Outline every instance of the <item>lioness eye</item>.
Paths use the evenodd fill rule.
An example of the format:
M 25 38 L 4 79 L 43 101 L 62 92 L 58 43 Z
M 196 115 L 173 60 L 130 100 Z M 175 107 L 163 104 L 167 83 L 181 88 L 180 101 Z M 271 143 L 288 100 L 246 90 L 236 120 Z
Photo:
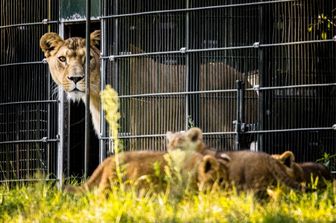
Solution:
M 62 62 L 65 62 L 66 60 L 67 59 L 63 56 L 61 56 L 57 58 Z

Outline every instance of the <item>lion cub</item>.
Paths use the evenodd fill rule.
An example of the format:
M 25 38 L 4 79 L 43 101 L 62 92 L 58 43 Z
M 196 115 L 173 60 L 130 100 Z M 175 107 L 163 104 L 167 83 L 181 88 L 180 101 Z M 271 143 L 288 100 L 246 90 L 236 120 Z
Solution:
M 303 187 L 289 175 L 286 171 L 286 167 L 282 163 L 277 160 L 273 159 L 270 155 L 262 152 L 242 151 L 229 151 L 217 154 L 218 157 L 223 157 L 227 162 L 229 185 L 234 185 L 238 191 L 241 190 L 245 190 L 257 192 L 262 192 L 266 191 L 269 186 L 275 186 L 280 183 L 293 189 L 304 191 L 304 187 Z M 226 160 L 229 156 L 230 160 Z
M 219 177 L 220 170 L 218 161 L 210 155 L 204 156 L 196 152 L 185 152 L 178 150 L 171 153 L 161 152 L 142 151 L 124 152 L 117 155 L 119 156 L 112 156 L 105 159 L 96 169 L 88 180 L 81 187 L 67 186 L 65 187 L 65 191 L 72 192 L 82 192 L 96 188 L 101 192 L 102 192 L 109 188 L 111 185 L 119 183 L 121 179 L 123 183 L 137 186 L 138 188 L 159 187 L 167 172 L 167 168 L 170 168 L 174 170 L 179 170 L 183 180 L 187 180 L 191 187 L 198 189 L 204 189 L 216 182 Z M 117 170 L 117 164 L 118 162 L 121 172 L 121 178 L 118 177 Z
M 204 155 L 210 155 L 215 156 L 220 164 L 220 166 L 226 174 L 226 178 L 225 178 L 227 186 L 234 186 L 239 190 L 251 190 L 256 192 L 261 191 L 266 191 L 268 186 L 275 185 L 279 182 L 291 188 L 299 190 L 303 190 L 305 189 L 286 172 L 286 168 L 280 161 L 273 159 L 270 155 L 261 152 L 241 151 L 237 151 L 217 152 L 208 147 L 204 144 L 201 129 L 197 128 L 192 128 L 185 132 L 179 132 L 175 133 L 167 132 L 167 137 L 168 141 L 167 148 L 170 152 L 175 149 L 194 150 L 203 154 Z
M 331 173 L 328 168 L 321 164 L 313 162 L 296 163 L 294 154 L 290 151 L 286 151 L 281 154 L 273 154 L 272 157 L 282 162 L 286 166 L 286 170 L 296 181 L 301 182 L 305 184 L 307 188 L 312 188 L 314 183 L 317 182 L 316 187 L 318 189 L 326 189 L 328 182 L 332 183 L 333 179 Z

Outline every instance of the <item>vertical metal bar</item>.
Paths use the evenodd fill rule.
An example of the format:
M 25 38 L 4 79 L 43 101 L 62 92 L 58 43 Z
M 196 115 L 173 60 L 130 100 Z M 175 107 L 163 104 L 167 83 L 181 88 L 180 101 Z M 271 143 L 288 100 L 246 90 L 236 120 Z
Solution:
M 101 138 L 106 136 L 106 125 L 104 113 L 101 102 L 100 109 L 100 131 L 99 152 L 99 163 L 103 162 L 103 161 L 106 157 L 106 147 L 105 140 Z M 107 30 L 107 23 L 106 19 L 102 19 L 101 22 L 101 53 L 102 57 L 107 55 L 107 44 L 106 38 Z M 106 83 L 106 60 L 101 60 L 101 74 L 100 81 L 101 79 L 100 88 L 102 91 L 105 87 Z M 102 16 L 107 14 L 106 0 L 103 0 L 101 6 L 101 12 Z
M 245 93 L 244 95 L 245 89 L 245 83 L 242 81 L 241 80 L 239 92 L 240 96 L 238 103 L 239 103 L 239 114 L 238 119 L 240 124 L 240 128 L 239 131 L 241 135 L 244 131 L 245 115 L 245 108 L 244 110 L 245 104 Z
M 114 22 L 113 33 L 114 37 L 113 38 L 114 40 L 113 55 L 117 55 L 119 50 L 118 47 L 119 47 L 118 30 L 118 18 L 114 18 Z M 119 71 L 118 68 L 118 60 L 114 60 L 113 62 L 114 68 L 114 79 L 113 86 L 116 90 L 117 92 L 119 91 L 118 80 Z M 114 0 L 113 9 L 113 15 L 117 15 L 118 13 L 118 0 Z M 110 144 L 109 153 L 112 154 L 114 153 L 114 147 L 113 138 Z
M 258 115 L 258 124 L 257 129 L 259 130 L 263 130 L 264 126 L 262 125 L 264 125 L 263 120 L 264 122 L 264 101 L 265 91 L 261 91 L 259 92 L 258 103 L 259 110 Z M 264 57 L 263 53 L 263 48 L 258 48 L 258 59 L 259 79 L 259 83 L 260 87 L 264 86 L 264 65 L 263 61 Z M 264 39 L 264 22 L 263 20 L 264 14 L 263 5 L 259 6 L 259 39 L 260 43 L 263 43 Z M 263 151 L 263 135 L 261 134 L 257 134 L 257 143 L 256 150 L 259 151 Z
M 238 150 L 240 149 L 240 141 L 241 127 L 242 119 L 241 121 L 242 115 L 242 107 L 241 109 L 242 101 L 242 81 L 238 80 L 236 82 L 236 90 L 237 88 L 236 97 L 236 111 L 235 130 L 235 149 Z
M 71 113 L 70 101 L 67 101 L 66 106 L 65 110 L 63 111 L 67 113 L 66 117 L 67 117 L 65 121 L 66 121 L 66 123 L 67 129 L 66 127 L 67 135 L 66 133 L 67 138 L 63 140 L 65 141 L 66 139 L 66 146 L 65 148 L 67 152 L 67 156 L 66 171 L 67 169 L 66 176 L 69 177 L 70 175 L 70 162 L 71 158 L 70 147 L 70 140 L 71 130 L 70 125 L 71 119 L 70 121 Z
M 64 131 L 64 102 L 65 94 L 62 88 L 58 88 L 58 101 L 59 99 L 58 108 L 58 126 L 57 135 L 59 139 L 59 141 L 57 147 L 57 185 L 59 189 L 62 188 L 63 180 L 63 159 Z M 59 27 L 59 33 L 61 37 L 64 37 L 64 24 L 62 21 Z
M 189 13 L 187 10 L 185 17 L 185 48 L 188 49 L 189 47 Z M 189 91 L 189 86 L 190 74 L 189 69 L 190 55 L 188 52 L 185 57 L 186 61 L 185 60 L 186 68 L 186 78 L 185 83 L 186 91 Z M 185 102 L 185 127 L 186 131 L 188 129 L 189 109 L 188 110 L 189 104 L 189 97 L 190 96 L 186 95 Z M 186 0 L 186 9 L 189 8 L 189 0 Z
M 85 138 L 84 159 L 84 178 L 86 178 L 88 174 L 88 167 L 89 159 L 88 155 L 90 147 L 90 109 L 89 111 L 90 105 L 90 20 L 91 14 L 90 16 L 91 6 L 91 0 L 86 0 L 86 52 L 85 77 L 86 95 L 85 100 L 86 104 L 85 109 Z
M 51 137 L 51 107 L 50 103 L 48 103 L 47 108 L 47 136 L 49 140 Z M 50 148 L 51 146 L 48 142 L 47 146 L 46 157 L 46 161 L 47 173 L 46 175 L 48 179 L 50 175 Z M 49 70 L 48 68 L 47 78 L 47 82 L 48 86 L 47 91 L 48 99 L 52 99 L 51 88 L 51 75 Z M 51 20 L 51 0 L 48 0 L 48 19 Z M 50 32 L 51 26 L 52 25 L 48 25 L 48 32 Z

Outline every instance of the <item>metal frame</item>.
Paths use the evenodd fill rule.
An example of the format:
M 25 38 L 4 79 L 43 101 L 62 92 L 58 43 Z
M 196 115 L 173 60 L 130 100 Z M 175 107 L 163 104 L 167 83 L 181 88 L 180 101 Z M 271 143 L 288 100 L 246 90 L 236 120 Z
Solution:
M 131 13 L 124 13 L 118 14 L 115 10 L 112 15 L 103 14 L 99 19 L 105 28 L 108 20 L 114 19 L 114 33 L 115 39 L 117 39 L 118 19 L 130 17 L 134 17 L 152 15 L 160 15 L 178 13 L 183 13 L 185 18 L 185 45 L 178 50 L 158 51 L 135 53 L 127 53 L 119 54 L 115 48 L 111 55 L 106 55 L 105 48 L 101 58 L 103 68 L 109 60 L 117 68 L 117 63 L 119 59 L 137 58 L 148 58 L 164 55 L 176 55 L 180 54 L 185 56 L 185 67 L 187 75 L 189 71 L 189 57 L 192 53 L 211 52 L 238 50 L 250 49 L 258 51 L 258 68 L 263 68 L 263 58 L 265 53 L 265 49 L 269 49 L 273 47 L 327 43 L 336 42 L 336 36 L 323 40 L 309 40 L 285 42 L 264 43 L 262 33 L 265 25 L 263 20 L 264 8 L 269 5 L 283 3 L 289 3 L 296 2 L 296 0 L 289 0 L 261 1 L 250 3 L 245 3 L 210 6 L 206 7 L 189 7 L 189 0 L 185 0 L 185 8 L 161 10 L 146 11 Z M 186 107 L 185 116 L 186 121 L 185 128 L 188 128 L 187 118 L 189 114 L 188 107 L 188 103 L 189 96 L 194 95 L 227 92 L 236 92 L 238 105 L 237 118 L 238 121 L 236 131 L 226 132 L 206 132 L 204 135 L 208 136 L 213 135 L 231 135 L 236 136 L 237 148 L 239 148 L 239 134 L 256 135 L 258 143 L 258 150 L 263 150 L 263 138 L 265 134 L 270 133 L 327 131 L 336 130 L 334 126 L 325 127 L 325 126 L 306 128 L 269 129 L 264 129 L 262 122 L 264 118 L 264 107 L 266 92 L 271 90 L 294 89 L 299 89 L 315 87 L 325 87 L 336 86 L 336 83 L 310 84 L 304 84 L 281 86 L 270 86 L 264 85 L 263 75 L 266 71 L 259 70 L 260 78 L 261 83 L 253 88 L 244 88 L 243 92 L 239 89 L 211 90 L 202 91 L 198 90 L 192 90 L 188 89 L 189 79 L 185 79 L 187 88 L 184 92 L 179 91 L 171 92 L 154 92 L 134 94 L 119 94 L 120 99 L 145 98 L 167 96 L 186 96 Z M 233 46 L 196 48 L 190 49 L 189 45 L 189 13 L 205 10 L 241 7 L 251 7 L 249 6 L 259 7 L 259 35 L 260 42 L 255 42 L 251 45 L 241 45 Z M 260 93 L 258 97 L 259 105 L 259 121 L 257 129 L 241 130 L 244 119 L 243 101 L 244 97 L 244 92 L 257 91 Z M 124 139 L 149 138 L 153 137 L 157 138 L 164 137 L 164 134 L 143 134 L 131 135 L 128 133 L 120 133 L 119 138 Z M 99 140 L 103 141 L 111 140 L 111 138 L 102 133 Z M 106 35 L 103 35 L 104 45 L 106 40 Z M 118 75 L 118 71 L 115 70 L 113 76 Z M 116 40 L 114 43 L 117 48 L 118 44 Z M 102 73 L 105 79 L 106 73 Z M 102 90 L 105 85 L 101 85 Z
M 188 118 L 191 112 L 189 106 L 193 96 L 210 94 L 215 93 L 233 93 L 236 95 L 237 105 L 236 121 L 235 131 L 215 132 L 211 131 L 204 133 L 205 136 L 222 135 L 235 137 L 236 149 L 240 149 L 240 136 L 243 134 L 250 135 L 254 134 L 257 136 L 258 146 L 257 150 L 263 151 L 264 147 L 263 143 L 265 134 L 272 133 L 301 132 L 328 131 L 336 130 L 335 123 L 328 127 L 324 126 L 307 128 L 266 129 L 264 128 L 266 93 L 273 90 L 298 89 L 317 87 L 327 87 L 336 86 L 336 83 L 310 84 L 304 84 L 280 86 L 267 86 L 266 73 L 263 69 L 264 65 L 265 50 L 273 47 L 336 42 L 336 36 L 323 40 L 308 40 L 289 42 L 263 43 L 264 38 L 263 33 L 265 24 L 263 18 L 265 11 L 265 6 L 274 4 L 295 2 L 298 0 L 285 0 L 261 1 L 250 3 L 245 3 L 221 5 L 201 7 L 190 7 L 191 1 L 185 0 L 185 8 L 147 11 L 132 13 L 124 13 L 118 14 L 118 7 L 122 2 L 114 0 L 113 5 L 113 15 L 108 15 L 107 4 L 108 6 L 108 0 L 101 0 L 102 6 L 100 19 L 101 25 L 101 80 L 100 87 L 102 91 L 105 87 L 107 78 L 107 69 L 110 61 L 114 69 L 113 78 L 117 84 L 118 82 L 120 68 L 118 59 L 150 57 L 165 55 L 183 55 L 185 59 L 185 69 L 186 75 L 184 91 L 166 92 L 152 92 L 140 94 L 126 94 L 120 95 L 120 99 L 160 97 L 163 96 L 185 96 L 184 129 L 188 129 Z M 217 47 L 194 48 L 190 49 L 190 19 L 193 12 L 200 11 L 218 9 L 231 9 L 239 7 L 253 7 L 258 7 L 260 15 L 259 20 L 259 42 L 256 42 L 251 45 L 244 45 Z M 237 84 L 237 88 L 229 89 L 207 90 L 196 90 L 190 86 L 192 84 L 191 75 L 193 71 L 190 67 L 192 63 L 191 57 L 192 53 L 218 52 L 222 51 L 227 52 L 231 50 L 243 50 L 246 49 L 251 49 L 258 52 L 258 63 L 260 78 L 260 84 L 253 88 L 243 88 L 242 83 Z M 182 12 L 185 18 L 184 24 L 185 40 L 185 45 L 178 50 L 159 51 L 130 54 L 119 54 L 118 48 L 120 40 L 118 31 L 122 24 L 121 22 L 122 18 L 152 15 L 173 14 Z M 53 139 L 50 132 L 50 122 L 48 128 L 48 136 L 41 139 L 27 140 L 13 140 L 0 142 L 0 145 L 22 143 L 32 143 L 41 142 L 46 143 L 53 142 L 57 142 L 57 168 L 56 175 L 57 185 L 61 188 L 64 177 L 64 151 L 70 148 L 66 148 L 66 120 L 67 115 L 65 95 L 63 90 L 59 88 L 57 100 L 38 100 L 0 103 L 0 106 L 6 106 L 24 104 L 48 103 L 48 120 L 50 120 L 50 105 L 57 103 L 58 111 L 58 122 L 57 137 Z M 256 129 L 243 131 L 242 126 L 244 123 L 244 93 L 257 90 L 260 94 L 258 97 L 258 106 L 259 110 L 258 125 Z M 59 32 L 60 36 L 64 37 L 64 25 L 68 23 L 81 22 L 86 21 L 86 35 L 87 41 L 86 48 L 88 53 L 90 48 L 89 43 L 89 38 L 90 22 L 97 19 L 91 19 L 90 14 L 90 0 L 86 0 L 87 7 L 86 14 L 86 19 L 53 21 L 49 19 L 44 19 L 40 22 L 24 23 L 0 26 L 0 29 L 10 28 L 24 26 L 35 26 L 42 25 L 59 24 Z M 108 135 L 103 109 L 101 108 L 100 118 L 99 153 L 99 163 L 104 160 L 108 152 L 113 153 L 113 146 L 109 148 L 105 145 L 113 140 Z M 85 115 L 85 126 L 84 177 L 86 177 L 88 172 L 89 131 L 89 106 L 86 106 Z M 131 135 L 127 133 L 120 133 L 119 138 L 123 139 L 154 138 L 163 138 L 166 134 L 147 134 Z M 108 52 L 108 36 L 107 29 L 109 20 L 113 20 L 113 37 L 115 46 L 111 55 Z M 87 54 L 86 61 L 86 101 L 89 105 L 89 93 L 90 89 L 89 80 L 89 54 Z M 41 64 L 47 61 L 32 61 L 4 64 L 0 64 L 0 68 L 13 66 Z M 116 84 L 114 88 L 119 91 L 121 87 Z M 33 179 L 22 179 L 26 181 L 33 181 Z M 21 180 L 6 180 L 12 182 Z

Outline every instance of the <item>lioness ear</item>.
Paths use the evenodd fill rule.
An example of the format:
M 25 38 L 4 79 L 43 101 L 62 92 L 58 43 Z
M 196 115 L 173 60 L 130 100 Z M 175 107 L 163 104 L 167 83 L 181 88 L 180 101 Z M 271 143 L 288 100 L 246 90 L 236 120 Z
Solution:
M 200 140 L 202 141 L 203 139 L 202 132 L 203 131 L 199 128 L 193 127 L 195 128 L 191 128 L 187 131 L 187 135 L 191 140 L 193 142 Z
M 54 50 L 56 48 L 63 43 L 63 39 L 56 33 L 52 32 L 50 32 L 43 35 L 40 40 L 40 47 L 44 53 L 46 58 L 50 56 L 50 52 Z
M 94 46 L 98 46 L 99 45 L 101 32 L 100 30 L 96 30 L 90 34 L 90 45 Z

